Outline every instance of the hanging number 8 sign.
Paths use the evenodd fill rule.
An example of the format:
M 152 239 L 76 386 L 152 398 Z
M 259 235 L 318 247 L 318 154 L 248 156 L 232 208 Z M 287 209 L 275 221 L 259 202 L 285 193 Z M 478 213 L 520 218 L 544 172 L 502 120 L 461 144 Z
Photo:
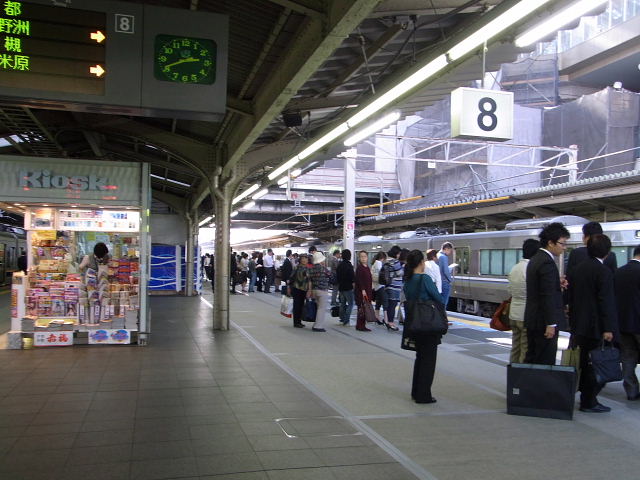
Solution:
M 453 91 L 451 95 L 451 137 L 476 138 L 491 140 L 509 140 L 513 138 L 513 94 L 509 92 L 475 89 L 462 87 Z

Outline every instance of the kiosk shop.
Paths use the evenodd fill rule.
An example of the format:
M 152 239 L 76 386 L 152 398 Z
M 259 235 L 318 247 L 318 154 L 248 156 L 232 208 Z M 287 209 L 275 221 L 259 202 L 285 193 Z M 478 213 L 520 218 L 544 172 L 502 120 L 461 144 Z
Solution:
M 149 244 L 148 209 L 150 198 L 149 172 L 147 164 L 24 157 L 0 156 L 0 200 L 24 209 L 27 234 L 27 273 L 14 274 L 12 285 L 12 329 L 9 335 L 9 348 L 83 345 L 147 343 L 149 318 L 147 296 Z M 97 262 L 94 257 L 94 246 L 99 243 L 105 244 L 110 254 Z

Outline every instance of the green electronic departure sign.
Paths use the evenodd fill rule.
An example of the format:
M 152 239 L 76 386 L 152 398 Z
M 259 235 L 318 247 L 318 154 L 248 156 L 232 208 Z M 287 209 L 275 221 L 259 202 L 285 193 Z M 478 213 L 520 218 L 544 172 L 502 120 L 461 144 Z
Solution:
M 29 88 L 43 90 L 98 95 L 104 95 L 104 78 L 106 74 L 105 56 L 105 13 L 99 12 L 51 6 L 19 1 L 0 0 L 0 87 Z

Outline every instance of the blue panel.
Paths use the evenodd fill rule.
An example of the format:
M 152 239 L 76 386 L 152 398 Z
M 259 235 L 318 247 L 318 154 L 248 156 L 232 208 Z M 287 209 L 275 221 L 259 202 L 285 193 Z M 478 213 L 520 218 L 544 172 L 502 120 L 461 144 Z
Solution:
M 175 246 L 167 245 L 152 245 L 151 254 L 151 277 L 149 283 L 149 290 L 176 290 L 176 269 Z

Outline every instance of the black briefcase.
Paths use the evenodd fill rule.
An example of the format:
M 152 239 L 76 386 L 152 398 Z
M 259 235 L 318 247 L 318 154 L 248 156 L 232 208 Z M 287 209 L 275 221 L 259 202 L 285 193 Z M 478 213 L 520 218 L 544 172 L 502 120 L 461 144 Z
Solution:
M 572 420 L 575 402 L 576 380 L 577 375 L 574 367 L 550 365 L 526 364 L 509 364 L 507 368 L 507 414 L 570 420 Z

